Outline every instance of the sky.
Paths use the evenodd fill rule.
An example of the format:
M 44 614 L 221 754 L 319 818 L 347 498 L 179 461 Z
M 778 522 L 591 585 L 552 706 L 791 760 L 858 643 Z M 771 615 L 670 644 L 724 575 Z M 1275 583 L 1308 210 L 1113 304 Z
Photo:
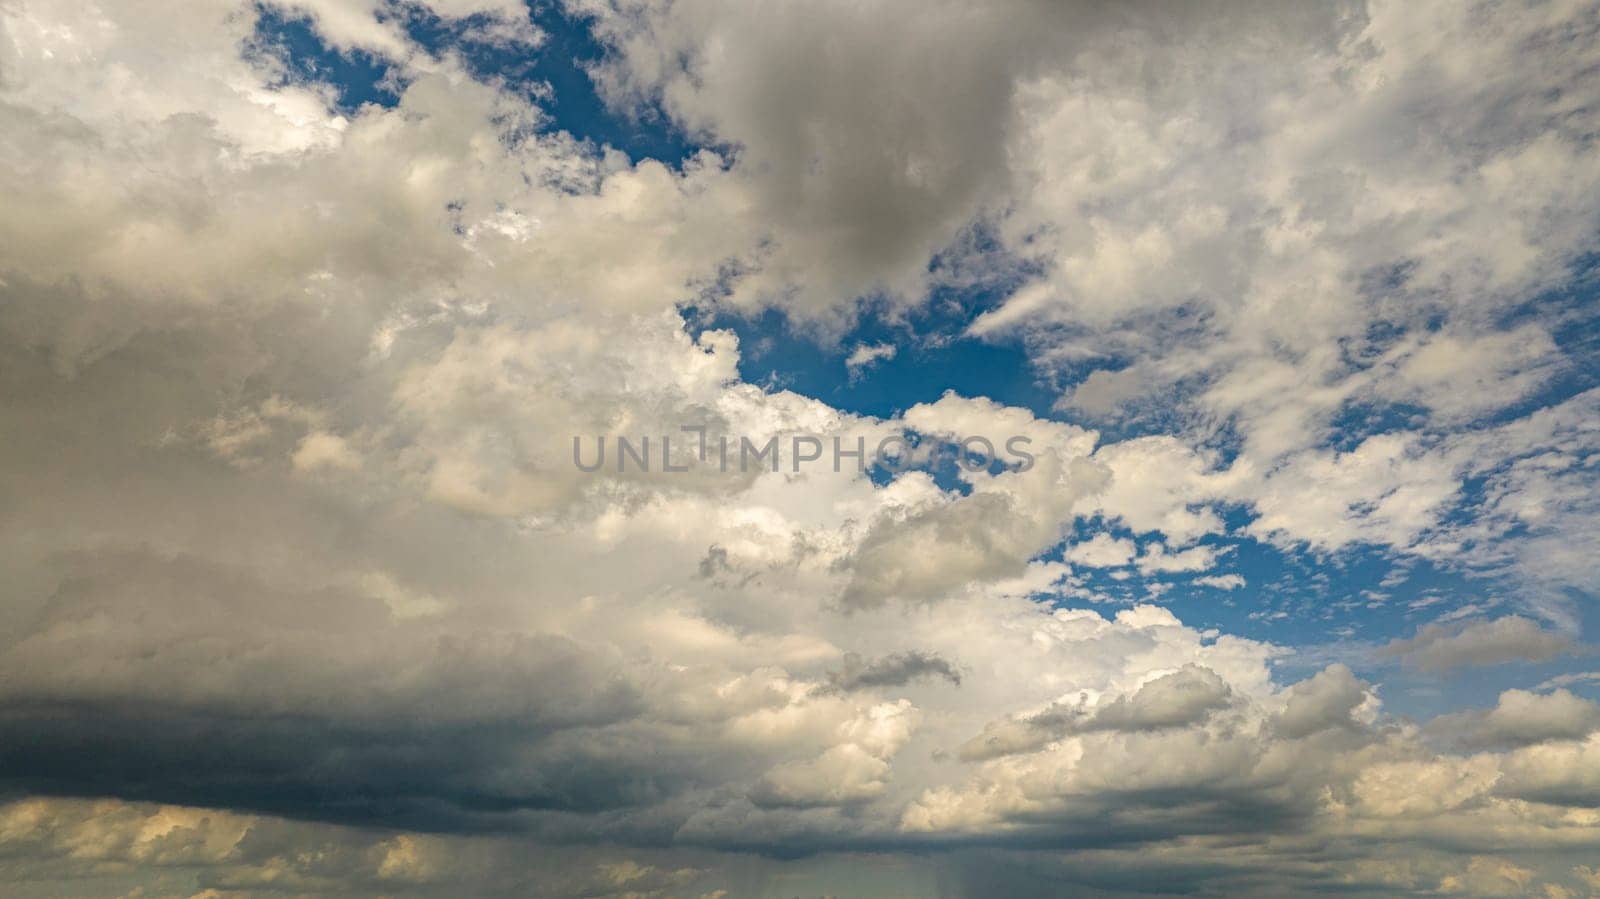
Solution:
M 1600 896 L 1600 7 L 1591 2 L 1122 3 L 781 0 L 295 0 L 0 0 L 0 655 L 0 884 L 18 897 L 384 897 Z M 727 466 L 693 448 L 696 435 L 779 448 L 778 462 Z M 870 448 L 863 463 L 832 464 L 834 444 Z M 976 461 L 951 454 L 970 437 L 996 448 Z

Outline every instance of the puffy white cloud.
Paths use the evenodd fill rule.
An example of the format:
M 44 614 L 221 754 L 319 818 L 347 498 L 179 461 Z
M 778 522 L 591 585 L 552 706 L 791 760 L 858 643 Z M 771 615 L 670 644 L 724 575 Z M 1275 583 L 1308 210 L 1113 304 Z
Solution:
M 1215 564 L 1217 557 L 1224 551 L 1212 546 L 1198 546 L 1170 554 L 1160 542 L 1147 545 L 1137 561 L 1137 567 L 1142 574 L 1190 572 L 1200 572 L 1210 570 Z
M 1600 727 L 1600 706 L 1563 689 L 1543 694 L 1515 689 L 1501 693 L 1497 705 L 1490 710 L 1441 716 L 1430 722 L 1430 728 L 1446 734 L 1456 733 L 1466 746 L 1513 746 L 1565 739 L 1579 739 Z
M 1110 471 L 1110 478 L 1095 511 L 1118 520 L 1136 532 L 1159 531 L 1176 545 L 1185 545 L 1205 535 L 1222 531 L 1222 520 L 1209 506 L 1223 494 L 1223 485 L 1206 456 L 1171 436 L 1139 437 L 1099 447 L 1094 457 Z
M 971 435 L 996 435 L 991 442 L 1024 438 L 1033 457 L 1032 466 L 1009 468 L 996 474 L 966 471 L 961 475 L 973 488 L 963 496 L 932 490 L 931 480 L 909 480 L 905 503 L 892 490 L 883 511 L 870 523 L 851 561 L 852 577 L 843 599 L 849 605 L 868 605 L 890 599 L 935 600 L 973 581 L 992 581 L 1017 577 L 1025 571 L 1029 560 L 1060 541 L 1082 500 L 1096 493 L 1105 482 L 1104 468 L 1088 458 L 1095 435 L 1074 427 L 1037 419 L 1023 410 L 1002 407 L 987 399 L 973 400 L 947 394 L 936 403 L 916 405 L 903 416 L 906 427 L 937 438 L 960 440 Z
M 1495 789 L 1501 795 L 1556 805 L 1600 807 L 1600 774 L 1596 764 L 1600 759 L 1600 741 L 1592 736 L 1583 742 L 1548 742 L 1516 750 L 1506 761 L 1503 775 Z
M 864 717 L 848 723 L 840 731 L 847 741 L 832 746 L 815 759 L 781 764 L 768 771 L 753 789 L 752 798 L 758 805 L 807 807 L 849 805 L 870 800 L 882 794 L 890 767 L 888 760 L 907 740 L 919 716 L 909 702 L 902 699 L 896 703 L 879 705 L 869 709 Z
M 1100 533 L 1087 540 L 1074 543 L 1067 549 L 1065 555 L 1068 560 L 1076 564 L 1094 568 L 1120 567 L 1131 562 L 1136 552 L 1136 546 L 1132 540 L 1121 538 L 1114 538 L 1108 533 Z

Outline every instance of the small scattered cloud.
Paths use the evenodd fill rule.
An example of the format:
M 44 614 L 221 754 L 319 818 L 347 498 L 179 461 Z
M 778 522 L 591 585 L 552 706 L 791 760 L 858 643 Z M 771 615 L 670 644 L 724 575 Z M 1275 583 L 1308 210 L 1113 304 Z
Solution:
M 1065 557 L 1069 562 L 1089 568 L 1107 568 L 1118 567 L 1128 564 L 1134 557 L 1137 548 L 1132 540 L 1124 538 L 1115 538 L 1105 533 L 1099 533 L 1089 540 L 1074 544 L 1066 550 Z
M 1587 683 L 1600 683 L 1600 671 L 1588 671 L 1584 672 L 1571 672 L 1552 677 L 1543 682 L 1538 686 L 1538 690 L 1547 690 Z
M 897 354 L 897 348 L 891 344 L 858 344 L 845 361 L 851 382 L 857 381 L 869 369 L 877 364 L 894 358 Z
M 1153 543 L 1146 546 L 1137 563 L 1140 574 L 1197 572 L 1209 570 L 1214 567 L 1217 557 L 1228 550 L 1209 546 L 1196 546 L 1189 549 L 1173 553 L 1168 552 L 1162 543 Z
M 1151 386 L 1151 380 L 1142 372 L 1131 368 L 1119 371 L 1096 370 L 1074 388 L 1061 396 L 1055 405 L 1057 410 L 1076 410 L 1092 415 L 1109 416 L 1125 403 L 1138 397 Z

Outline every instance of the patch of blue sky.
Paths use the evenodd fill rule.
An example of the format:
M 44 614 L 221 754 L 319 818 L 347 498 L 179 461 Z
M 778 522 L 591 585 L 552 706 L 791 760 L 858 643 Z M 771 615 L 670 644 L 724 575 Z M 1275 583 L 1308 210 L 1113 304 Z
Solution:
M 1530 690 L 1558 675 L 1600 669 L 1593 647 L 1577 646 L 1574 652 L 1550 660 L 1434 671 L 1413 669 L 1376 651 L 1393 640 L 1410 638 L 1423 626 L 1436 622 L 1526 614 L 1514 585 L 1415 557 L 1398 556 L 1383 548 L 1363 546 L 1325 555 L 1243 540 L 1219 569 L 1237 572 L 1249 581 L 1245 587 L 1227 593 L 1177 586 L 1158 601 L 1187 623 L 1296 649 L 1277 663 L 1289 679 L 1307 676 L 1331 661 L 1344 661 L 1365 678 L 1381 680 L 1387 710 L 1420 719 L 1485 704 L 1500 691 L 1514 686 Z M 1583 633 L 1600 625 L 1600 608 L 1592 603 L 1573 603 Z M 1573 691 L 1600 698 L 1600 682 L 1574 685 Z
M 740 338 L 739 372 L 744 380 L 773 389 L 785 389 L 816 398 L 851 413 L 891 419 L 917 404 L 935 402 L 948 391 L 964 397 L 986 397 L 1004 405 L 1025 408 L 1039 418 L 1076 424 L 1099 432 L 1101 443 L 1191 429 L 1196 424 L 1178 409 L 1178 398 L 1198 389 L 1198 383 L 1178 384 L 1123 416 L 1091 416 L 1059 403 L 1065 391 L 1097 370 L 1123 368 L 1130 360 L 1110 355 L 1040 366 L 1041 352 L 1028 335 L 972 336 L 968 329 L 979 317 L 1001 305 L 1028 272 L 1004 259 L 994 264 L 1010 276 L 974 286 L 939 285 L 940 257 L 930 264 L 935 285 L 924 302 L 892 311 L 883 303 L 867 302 L 844 331 L 822 337 L 816 328 L 792 321 L 783 311 L 771 307 L 752 314 L 711 305 L 684 307 L 690 331 L 696 335 L 708 329 L 729 329 Z M 1241 443 L 1230 422 L 1207 422 L 1211 437 L 1207 444 L 1225 466 L 1236 454 Z M 851 367 L 851 356 L 863 348 L 890 348 L 861 366 Z M 973 244 L 979 253 L 1000 253 L 983 235 L 981 224 Z
M 1408 403 L 1359 401 L 1345 404 L 1334 417 L 1321 448 L 1334 450 L 1341 453 L 1356 449 L 1366 440 L 1376 435 L 1425 429 L 1430 416 L 1429 409 L 1420 405 Z
M 1336 639 L 1385 641 L 1410 634 L 1418 625 L 1457 608 L 1496 608 L 1491 582 L 1426 562 L 1402 562 L 1390 549 L 1359 547 L 1328 556 L 1232 536 L 1205 538 L 1200 545 L 1232 547 L 1213 572 L 1140 574 L 1134 564 L 1118 569 L 1074 568 L 1080 595 L 1061 598 L 1069 604 L 1088 594 L 1116 603 L 1154 602 L 1169 607 L 1186 622 L 1292 646 Z M 967 326 L 995 297 L 947 297 L 892 321 L 877 316 L 862 319 L 835 343 L 819 341 L 772 310 L 750 318 L 713 312 L 699 327 L 729 328 L 741 336 L 741 375 L 749 381 L 814 396 L 846 411 L 888 418 L 920 402 L 933 402 L 948 390 L 1027 408 L 1042 418 L 1067 419 L 1054 405 L 1061 388 L 1039 372 L 1021 341 L 982 341 L 963 336 Z M 1370 435 L 1415 427 L 1426 412 L 1417 406 L 1352 404 L 1333 424 L 1328 445 L 1349 450 Z M 1136 539 L 1142 547 L 1158 541 L 1158 534 L 1133 534 L 1106 522 L 1090 521 L 1039 559 L 1060 560 L 1067 545 L 1103 533 Z M 878 360 L 853 376 L 844 362 L 855 347 L 894 345 L 894 356 Z M 966 492 L 952 460 L 931 471 L 941 488 Z M 1229 573 L 1244 577 L 1246 585 L 1232 590 L 1195 582 L 1197 577 Z M 1229 535 L 1239 532 L 1255 515 L 1245 507 L 1223 510 Z M 1099 424 L 1103 440 L 1122 440 L 1153 426 L 1147 421 L 1121 429 Z M 1214 445 L 1222 465 L 1238 438 L 1225 426 L 1218 429 Z M 887 483 L 895 472 L 880 467 L 869 474 L 877 484 Z M 1404 581 L 1386 583 L 1398 569 L 1408 574 Z
M 1025 273 L 1003 264 L 995 266 L 1006 274 L 971 287 L 941 284 L 953 264 L 948 255 L 939 255 L 928 266 L 935 285 L 924 301 L 904 310 L 867 299 L 844 332 L 825 337 L 773 307 L 751 314 L 712 305 L 684 309 L 693 334 L 710 329 L 729 329 L 741 339 L 740 374 L 744 380 L 774 389 L 786 389 L 822 400 L 846 412 L 890 419 L 918 404 L 935 402 L 948 391 L 967 397 L 987 397 L 999 403 L 1028 409 L 1041 418 L 1063 418 L 1054 407 L 1060 393 L 1060 375 L 1040 371 L 1022 340 L 981 340 L 966 334 L 977 317 L 997 307 L 1011 292 Z M 980 224 L 968 234 L 969 251 L 991 255 L 999 252 Z M 847 363 L 853 353 L 862 348 L 892 347 L 892 351 L 854 368 Z
M 783 312 L 771 308 L 752 316 L 718 310 L 699 320 L 696 332 L 711 329 L 730 329 L 740 337 L 740 375 L 747 381 L 775 389 L 784 389 L 814 397 L 846 412 L 890 419 L 917 404 L 935 402 L 949 390 L 967 397 L 987 397 L 1003 404 L 1025 408 L 1042 417 L 1053 417 L 1052 408 L 1058 393 L 1036 370 L 1020 343 L 986 342 L 961 336 L 962 329 L 977 315 L 968 308 L 952 309 L 946 304 L 930 303 L 893 322 L 877 315 L 863 318 L 836 343 L 818 340 L 815 334 L 794 326 Z M 852 374 L 845 362 L 857 346 L 894 346 L 894 356 L 879 359 Z
M 483 23 L 472 19 L 446 21 L 411 7 L 406 22 L 408 34 L 421 45 L 436 52 L 452 47 L 475 78 L 498 81 L 535 99 L 549 117 L 550 126 L 578 138 L 621 151 L 635 162 L 648 158 L 676 167 L 701 148 L 657 110 L 651 108 L 621 112 L 606 105 L 588 71 L 605 57 L 607 49 L 595 40 L 588 19 L 572 15 L 558 3 L 541 0 L 530 5 L 529 17 L 544 37 L 536 48 L 477 41 L 472 37 Z
M 349 114 L 366 104 L 394 106 L 400 98 L 389 78 L 390 65 L 381 58 L 362 50 L 342 52 L 330 48 L 317 33 L 310 17 L 303 13 L 268 4 L 258 4 L 255 30 L 245 49 L 247 56 L 270 56 L 279 60 L 286 70 L 285 83 L 326 84 L 334 89 L 336 108 Z
M 1073 565 L 1073 582 L 1078 591 L 1061 596 L 1062 605 L 1079 605 L 1085 599 L 1117 605 L 1152 603 L 1168 608 L 1188 624 L 1288 646 L 1355 641 L 1385 641 L 1410 635 L 1418 626 L 1448 614 L 1501 614 L 1513 611 L 1493 580 L 1379 547 L 1358 545 L 1335 553 L 1318 553 L 1238 536 L 1235 529 L 1249 517 L 1246 511 L 1234 508 L 1228 515 L 1229 532 L 1203 537 L 1195 544 L 1217 551 L 1214 567 L 1198 572 L 1140 572 L 1137 558 L 1122 566 L 1101 568 Z M 1071 546 L 1101 534 L 1133 542 L 1143 555 L 1162 540 L 1158 532 L 1135 533 L 1114 520 L 1078 519 L 1067 539 L 1039 557 L 1041 561 L 1064 561 Z M 1239 575 L 1245 583 L 1232 588 L 1203 580 L 1225 575 Z
M 870 461 L 865 473 L 876 486 L 884 486 L 906 471 L 916 470 L 928 474 L 939 489 L 969 496 L 973 489 L 970 476 L 979 472 L 996 475 L 1026 463 L 1026 459 L 1022 454 L 1031 449 L 1025 442 L 1012 447 L 1009 436 L 991 439 L 986 435 L 960 435 L 964 438 L 974 438 L 964 443 L 937 439 L 914 431 L 906 431 L 904 447 L 909 447 L 909 454 L 903 454 L 901 445 L 897 443 L 885 447 L 885 458 L 877 459 L 874 446 L 865 447 Z
M 609 107 L 599 95 L 588 71 L 607 51 L 594 38 L 588 21 L 568 14 L 560 5 L 542 0 L 529 6 L 530 20 L 544 36 L 536 48 L 485 38 L 488 19 L 480 16 L 446 20 L 418 6 L 390 2 L 379 19 L 396 22 L 416 44 L 435 54 L 454 53 L 473 77 L 494 82 L 535 100 L 547 116 L 545 128 L 621 151 L 635 162 L 648 158 L 676 167 L 702 148 L 657 111 L 622 112 Z M 391 107 L 400 100 L 395 75 L 386 61 L 362 50 L 340 51 L 329 47 L 319 36 L 310 17 L 283 7 L 260 3 L 255 31 L 247 52 L 277 55 L 295 81 L 325 84 L 334 89 L 337 107 L 348 114 L 369 103 Z
M 1563 685 L 1572 692 L 1600 701 L 1600 681 L 1575 678 L 1565 682 L 1556 680 L 1562 676 L 1600 670 L 1600 658 L 1593 647 L 1577 645 L 1572 652 L 1541 661 L 1514 661 L 1498 665 L 1460 666 L 1441 671 L 1419 669 L 1371 651 L 1347 661 L 1360 675 L 1381 680 L 1380 695 L 1388 712 L 1423 722 L 1437 715 L 1492 706 L 1498 694 L 1508 689 L 1547 690 Z M 1584 610 L 1584 632 L 1600 623 L 1600 610 L 1588 608 Z

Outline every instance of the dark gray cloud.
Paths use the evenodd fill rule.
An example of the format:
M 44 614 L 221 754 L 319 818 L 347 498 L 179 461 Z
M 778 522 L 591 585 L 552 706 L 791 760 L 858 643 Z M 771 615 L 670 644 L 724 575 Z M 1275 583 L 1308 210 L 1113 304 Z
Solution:
M 1037 714 L 992 723 L 959 750 L 963 761 L 979 761 L 1011 754 L 1034 751 L 1065 736 L 1099 731 L 1134 732 L 1187 727 L 1204 722 L 1212 713 L 1229 705 L 1231 689 L 1215 672 L 1192 663 L 1141 685 L 1137 690 L 1091 708 L 1081 696 L 1077 703 L 1054 703 Z
M 31 629 L 0 651 L 0 779 L 8 788 L 60 795 L 118 795 L 191 805 L 230 807 L 327 820 L 384 822 L 422 829 L 474 828 L 506 814 L 529 809 L 603 810 L 656 798 L 686 776 L 665 751 L 644 770 L 617 739 L 591 743 L 584 735 L 636 721 L 645 707 L 641 692 L 603 652 L 559 636 L 430 633 L 393 625 L 380 599 L 347 592 L 287 590 L 211 562 L 132 549 L 55 559 L 69 573 L 39 607 Z
M 1098 708 L 1086 724 L 1089 730 L 1141 731 L 1172 727 L 1187 727 L 1201 722 L 1212 712 L 1226 706 L 1231 694 L 1230 687 L 1214 672 L 1198 665 L 1188 665 L 1178 671 L 1155 679 L 1143 685 L 1132 694 L 1119 697 L 1108 705 Z
M 843 668 L 826 673 L 828 689 L 843 692 L 888 687 L 899 687 L 920 679 L 943 679 L 957 686 L 961 683 L 961 673 L 953 663 L 935 654 L 919 651 L 895 653 L 871 660 L 863 659 L 859 654 L 851 653 L 845 655 Z
M 1332 728 L 1359 728 L 1352 715 L 1368 698 L 1368 686 L 1356 677 L 1348 666 L 1337 664 L 1290 688 L 1283 710 L 1276 719 L 1276 730 L 1283 736 L 1291 739 L 1307 737 Z

